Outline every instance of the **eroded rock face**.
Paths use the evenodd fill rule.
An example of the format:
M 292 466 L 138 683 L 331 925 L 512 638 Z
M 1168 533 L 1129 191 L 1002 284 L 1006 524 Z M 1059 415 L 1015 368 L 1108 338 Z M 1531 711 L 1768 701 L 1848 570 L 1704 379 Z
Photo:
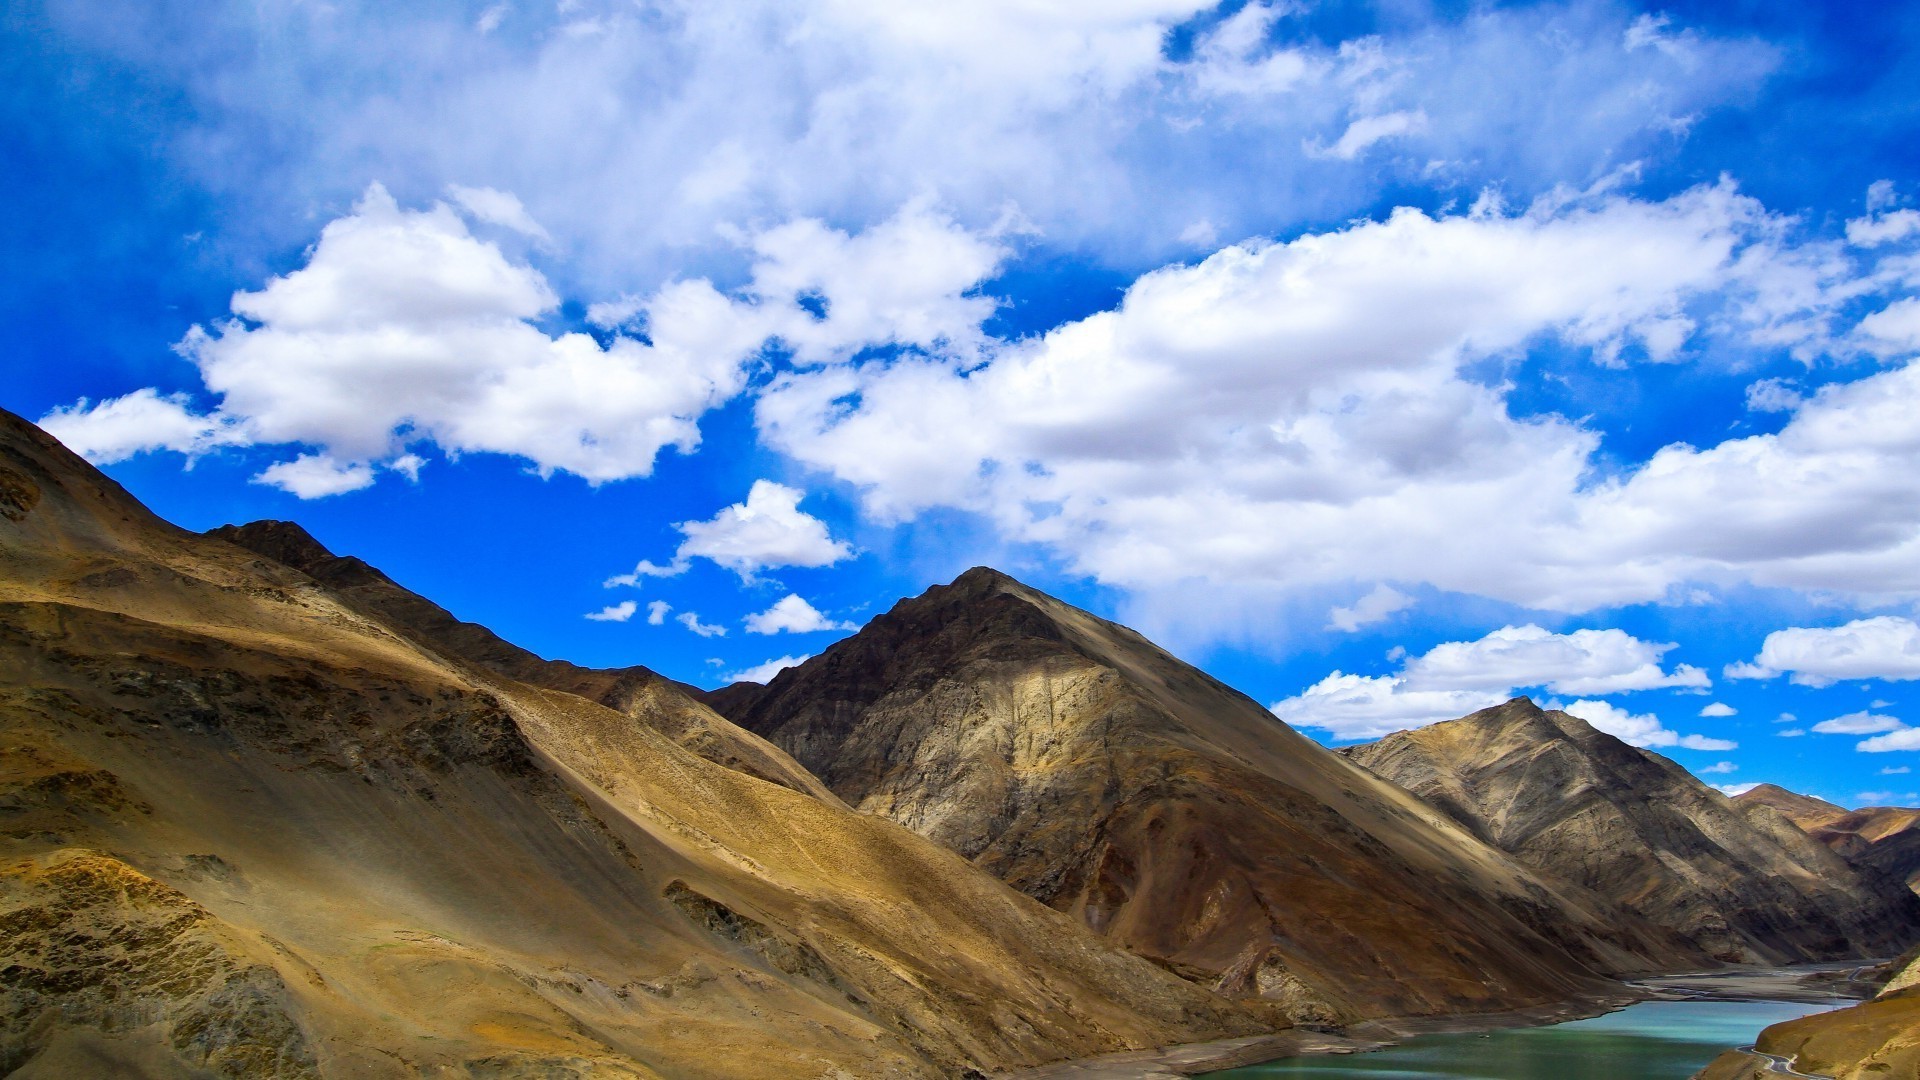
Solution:
M 1911 952 L 1896 963 L 1892 978 L 1873 999 L 1857 1005 L 1768 1026 L 1755 1041 L 1757 1050 L 1791 1060 L 1797 1072 L 1846 1080 L 1889 1080 L 1920 1075 L 1920 959 Z M 1751 1055 L 1728 1050 L 1696 1075 L 1695 1080 L 1763 1080 L 1781 1075 Z
M 1492 709 L 1343 750 L 1350 758 L 1412 791 L 1480 837 L 1544 872 L 1579 883 L 1662 926 L 1678 931 L 1716 959 L 1731 962 L 1769 963 L 1889 955 L 1920 934 L 1920 905 L 1860 875 L 1774 812 L 1747 813 L 1664 757 L 1621 741 L 1566 713 L 1544 711 L 1524 697 Z
M 1362 1016 L 1502 1009 L 1572 996 L 1592 987 L 1595 972 L 1643 969 L 1700 958 L 1684 944 L 1575 888 L 1550 885 L 1417 801 L 1301 737 L 1253 701 L 1169 656 L 1133 632 L 1060 603 L 983 567 L 900 605 L 813 660 L 781 673 L 761 692 L 723 697 L 733 719 L 792 754 L 856 808 L 896 820 L 966 856 L 983 869 L 1158 963 L 1228 992 L 1276 1001 L 1295 1021 L 1319 1023 Z
M 0 1072 L 11 1073 L 36 1057 L 71 1057 L 80 1032 L 135 1044 L 182 1070 L 200 1068 L 222 1077 L 308 1080 L 319 1075 L 306 1032 L 290 1011 L 290 995 L 275 968 L 249 958 L 238 936 L 186 896 L 101 853 L 65 848 L 0 867 L 0 1047 Z
M 484 664 L 367 598 L 404 606 L 411 595 L 347 566 L 339 589 L 283 561 L 315 557 L 289 542 L 273 558 L 168 526 L 36 428 L 0 412 L 0 465 L 28 478 L 40 494 L 30 514 L 0 523 L 0 994 L 8 994 L 0 1066 L 35 1076 L 605 1077 L 947 1077 L 1265 1030 L 1260 1016 L 1110 945 L 906 829 L 700 756 L 698 723 L 673 727 L 671 685 L 630 683 L 627 711 Z M 733 728 L 696 704 L 688 714 L 719 741 Z M 621 673 L 590 673 L 599 687 L 619 689 Z

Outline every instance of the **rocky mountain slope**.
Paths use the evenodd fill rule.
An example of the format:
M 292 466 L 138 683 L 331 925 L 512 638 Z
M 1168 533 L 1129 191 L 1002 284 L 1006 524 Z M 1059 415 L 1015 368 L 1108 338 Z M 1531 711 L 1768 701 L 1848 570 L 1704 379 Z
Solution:
M 1790 1060 L 1797 1072 L 1846 1080 L 1892 1080 L 1920 1076 L 1920 956 L 1907 955 L 1892 978 L 1873 999 L 1854 1006 L 1769 1026 L 1756 1039 L 1755 1048 L 1763 1053 Z M 1721 1055 L 1695 1076 L 1694 1080 L 1769 1080 L 1783 1075 L 1754 1056 L 1734 1049 Z
M 955 1077 L 1075 1056 L 1248 1033 L 1261 1026 L 1245 1009 L 1111 946 L 906 829 L 707 760 L 662 733 L 676 724 L 636 698 L 624 713 L 577 694 L 512 679 L 423 643 L 422 631 L 277 560 L 171 527 L 30 424 L 0 413 L 0 1074 L 17 1076 L 308 1077 L 448 1075 L 571 1077 Z
M 709 695 L 734 721 L 785 749 L 855 808 L 899 821 L 1133 951 L 1222 990 L 1277 999 L 1299 1020 L 1504 1009 L 1569 997 L 1594 987 L 1594 973 L 1702 962 L 1687 944 L 1579 889 L 1550 884 L 1424 804 L 1289 729 L 1258 704 L 1165 653 L 1132 631 L 1061 603 L 994 571 L 978 568 L 895 608 L 765 687 Z
M 1892 955 L 1920 934 L 1920 907 L 1911 895 L 1855 873 L 1842 859 L 1763 805 L 1737 806 L 1665 757 L 1623 742 L 1564 712 L 1544 710 L 1520 697 L 1498 707 L 1344 750 L 1351 759 L 1413 792 L 1479 837 L 1550 875 L 1580 883 L 1660 925 L 1672 927 L 1719 960 L 1771 964 L 1820 959 Z
M 490 674 L 585 697 L 643 721 L 695 753 L 733 769 L 830 801 L 838 801 L 818 780 L 781 751 L 728 721 L 699 701 L 700 691 L 663 677 L 641 665 L 612 670 L 584 668 L 565 661 L 547 660 L 504 640 L 485 627 L 460 620 L 441 607 L 403 587 L 359 558 L 335 556 L 297 524 L 283 521 L 261 521 L 212 529 L 206 535 L 230 542 L 308 575 L 355 609 L 452 662 L 473 665 Z
M 1920 827 L 1920 808 L 1900 807 L 1868 807 L 1852 810 L 1795 793 L 1768 783 L 1735 797 L 1735 802 L 1742 805 L 1765 805 L 1779 811 L 1814 838 L 1826 845 L 1856 867 L 1905 883 L 1910 888 L 1920 893 Z

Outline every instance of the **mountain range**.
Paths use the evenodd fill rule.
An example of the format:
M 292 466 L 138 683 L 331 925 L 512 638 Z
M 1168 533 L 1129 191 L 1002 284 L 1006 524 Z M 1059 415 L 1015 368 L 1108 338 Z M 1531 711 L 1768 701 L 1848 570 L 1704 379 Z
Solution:
M 456 616 L 284 521 L 191 532 L 173 527 L 36 427 L 0 412 L 0 1075 L 285 1076 L 937 1077 L 999 1074 L 1070 1058 L 1393 1017 L 1477 1014 L 1619 998 L 1619 976 L 1743 959 L 1770 962 L 1883 954 L 1920 935 L 1920 901 L 1884 874 L 1858 871 L 1765 805 L 1731 803 L 1671 763 L 1525 701 L 1337 754 L 1296 733 L 1256 703 L 1127 630 L 982 567 L 909 600 L 772 682 L 703 692 L 638 666 L 603 671 L 542 658 Z

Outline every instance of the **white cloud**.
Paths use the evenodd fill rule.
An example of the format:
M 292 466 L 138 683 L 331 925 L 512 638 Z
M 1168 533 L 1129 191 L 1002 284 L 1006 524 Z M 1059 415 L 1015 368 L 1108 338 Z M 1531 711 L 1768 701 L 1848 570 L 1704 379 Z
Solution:
M 1349 607 L 1336 606 L 1330 611 L 1329 628 L 1349 632 L 1384 621 L 1414 605 L 1414 599 L 1385 584 L 1380 584 Z
M 1333 158 L 1344 161 L 1352 161 L 1372 146 L 1385 139 L 1409 135 L 1425 131 L 1429 123 L 1426 113 L 1418 110 L 1393 112 L 1360 118 L 1350 123 L 1340 137 L 1330 146 L 1323 146 L 1310 140 L 1302 147 L 1309 156 Z
M 545 228 L 532 218 L 517 196 L 511 193 L 484 187 L 468 187 L 456 184 L 448 187 L 449 196 L 475 219 L 506 228 L 536 239 L 550 242 L 552 238 Z
M 1714 789 L 1731 798 L 1744 794 L 1760 786 L 1759 782 L 1745 782 L 1741 783 L 1719 784 L 1711 785 Z
M 1873 247 L 1897 242 L 1920 233 L 1920 211 L 1906 209 L 1849 220 L 1846 225 L 1846 234 L 1850 243 L 1864 247 Z
M 685 537 L 667 566 L 643 560 L 632 573 L 609 578 L 608 585 L 633 585 L 643 576 L 672 576 L 685 572 L 693 558 L 705 558 L 749 580 L 761 570 L 780 567 L 816 568 L 831 565 L 852 555 L 850 545 L 832 538 L 825 523 L 797 508 L 806 493 L 768 480 L 756 480 L 745 502 L 726 506 L 708 521 L 686 521 L 675 526 Z
M 1560 693 L 1611 693 L 1658 688 L 1692 688 L 1706 685 L 1705 673 L 1685 664 L 1665 672 L 1659 660 L 1674 645 L 1649 643 L 1617 629 L 1575 631 L 1564 635 L 1529 626 L 1501 628 L 1473 641 L 1440 643 L 1424 655 L 1408 658 L 1400 651 L 1401 671 L 1387 676 L 1349 675 L 1337 670 L 1296 695 L 1271 705 L 1272 712 L 1292 725 L 1330 732 L 1337 739 L 1370 738 L 1459 716 L 1508 701 L 1518 689 L 1543 686 Z M 1707 748 L 1720 741 L 1664 733 L 1675 741 L 1660 744 Z M 1606 710 L 1604 703 L 1582 702 Z
M 745 622 L 747 631 L 758 634 L 802 633 L 859 629 L 854 623 L 830 620 L 799 595 L 790 593 L 766 611 L 749 615 Z
M 193 456 L 239 440 L 239 435 L 224 417 L 195 414 L 185 394 L 163 395 L 149 388 L 93 404 L 82 398 L 75 405 L 53 409 L 37 423 L 73 451 L 96 465 L 112 464 L 142 452 L 165 449 Z
M 1755 412 L 1790 412 L 1800 406 L 1806 398 L 1790 381 L 1778 378 L 1768 378 L 1759 380 L 1749 385 L 1745 394 L 1745 403 L 1747 410 Z
M 282 489 L 304 500 L 326 497 L 363 489 L 374 484 L 374 471 L 368 464 L 356 462 L 340 462 L 325 454 L 303 454 L 295 459 L 271 465 L 252 478 L 252 482 Z
M 695 612 L 688 611 L 675 616 L 676 621 L 680 622 L 686 629 L 702 637 L 710 637 L 725 636 L 727 630 L 722 626 L 702 623 Z
M 1908 792 L 1903 794 L 1892 791 L 1864 791 L 1856 794 L 1855 798 L 1857 805 L 1864 806 L 1886 805 L 1897 800 L 1909 803 L 1920 801 L 1920 793 Z
M 1695 771 L 1700 775 L 1721 774 L 1728 774 L 1738 771 L 1738 765 L 1730 761 L 1722 761 Z
M 1855 712 L 1817 723 L 1811 728 L 1815 733 L 1832 734 L 1864 735 L 1897 731 L 1905 729 L 1907 725 L 1897 718 L 1861 712 Z
M 1787 738 L 1800 737 L 1807 734 L 1806 730 L 1799 728 L 1787 728 L 1776 732 L 1777 737 Z
M 1660 688 L 1705 688 L 1711 681 L 1698 667 L 1681 664 L 1668 673 L 1659 662 L 1675 645 L 1645 642 L 1619 629 L 1584 629 L 1558 635 L 1532 624 L 1498 629 L 1473 642 L 1445 642 L 1406 664 L 1403 674 L 1408 689 L 1457 688 L 1487 689 L 1542 686 L 1560 694 L 1600 694 Z
M 1595 728 L 1636 746 L 1667 748 L 1675 747 L 1696 750 L 1733 750 L 1739 745 L 1734 741 L 1693 734 L 1682 735 L 1666 728 L 1655 715 L 1630 713 L 1605 701 L 1577 700 L 1564 706 L 1562 710 L 1586 721 Z
M 647 607 L 647 624 L 655 626 L 663 626 L 667 615 L 671 610 L 673 605 L 662 600 L 650 601 Z
M 1732 716 L 1738 712 L 1733 707 L 1720 702 L 1713 702 L 1701 709 L 1698 715 L 1711 718 Z
M 1909 727 L 1868 738 L 1856 744 L 1856 751 L 1871 753 L 1912 750 L 1920 750 L 1920 728 Z
M 1227 248 L 1196 266 L 1172 266 L 1136 280 L 1117 308 L 996 349 L 982 367 L 936 357 L 885 359 L 777 376 L 755 408 L 766 443 L 861 490 L 865 511 L 883 522 L 949 506 L 985 514 L 1012 538 L 1055 547 L 1075 570 L 1136 592 L 1192 593 L 1193 581 L 1275 591 L 1369 579 L 1419 582 L 1533 606 L 1571 610 L 1661 598 L 1690 577 L 1745 578 L 1766 584 L 1920 590 L 1920 569 L 1892 575 L 1888 538 L 1920 546 L 1920 477 L 1893 422 L 1920 403 L 1920 373 L 1890 372 L 1817 395 L 1782 432 L 1707 448 L 1668 447 L 1638 472 L 1595 479 L 1596 434 L 1559 416 L 1512 417 L 1499 390 L 1464 378 L 1462 366 L 1548 335 L 1595 348 L 1601 360 L 1669 359 L 1696 333 L 1752 335 L 1787 344 L 1823 339 L 1842 273 L 1823 250 L 1785 245 L 1786 224 L 1722 183 L 1659 202 L 1563 193 L 1524 210 L 1433 218 L 1412 209 L 1329 233 Z M 1914 486 L 1914 500 L 1881 498 L 1889 481 Z M 1441 535 L 1474 535 L 1474 544 L 1431 544 Z
M 1920 625 L 1900 616 L 1874 616 L 1830 628 L 1791 627 L 1768 634 L 1755 661 L 1730 665 L 1725 672 L 1729 678 L 1768 679 L 1787 672 L 1794 683 L 1817 687 L 1829 686 L 1836 681 L 1874 679 L 1901 681 L 1920 679 Z
M 788 655 L 768 660 L 758 665 L 730 673 L 722 677 L 725 683 L 748 682 L 764 684 L 771 681 L 781 670 L 797 666 L 810 658 L 810 653 L 800 655 Z
M 1911 773 L 1911 766 L 1890 766 L 1883 768 L 1879 771 L 1881 775 L 1903 775 Z
M 638 605 L 636 601 L 628 600 L 603 608 L 600 612 L 587 613 L 584 617 L 590 620 L 608 622 L 628 622 L 637 611 Z
M 1454 719 L 1507 701 L 1506 693 L 1484 690 L 1407 690 L 1398 677 L 1351 675 L 1335 671 L 1295 696 L 1275 703 L 1270 708 L 1279 718 L 1293 726 L 1325 731 L 1338 741 L 1374 738 L 1440 721 Z

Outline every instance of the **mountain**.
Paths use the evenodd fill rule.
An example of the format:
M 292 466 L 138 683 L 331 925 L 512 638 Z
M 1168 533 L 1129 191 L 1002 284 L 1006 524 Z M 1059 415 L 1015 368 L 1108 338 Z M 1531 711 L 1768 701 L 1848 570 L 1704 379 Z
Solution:
M 1920 892 L 1920 819 L 1920 808 L 1896 807 L 1868 807 L 1852 810 L 1798 794 L 1771 784 L 1763 784 L 1735 798 L 1740 805 L 1765 805 L 1779 811 L 1817 840 L 1825 844 L 1857 868 L 1884 875 Z
M 898 821 L 1142 956 L 1225 991 L 1277 1000 L 1302 1022 L 1507 1009 L 1591 993 L 1598 973 L 1697 963 L 1705 958 L 1674 937 L 1575 887 L 1549 883 L 1404 792 L 1295 733 L 1259 704 L 1176 659 L 1125 627 L 1096 618 L 987 568 L 977 568 L 896 607 L 807 662 L 781 672 L 761 691 L 709 695 L 741 725 L 789 752 L 854 808 Z
M 0 413 L 0 1030 L 0 1073 L 17 1076 L 312 1077 L 439 1075 L 645 1078 L 965 1076 L 1105 1052 L 1250 1034 L 1263 1028 L 1250 1011 L 1125 953 L 900 826 L 716 763 L 681 746 L 670 684 L 632 698 L 626 712 L 423 645 L 424 630 L 281 560 L 170 526 L 35 427 Z
M 1737 806 L 1668 759 L 1602 732 L 1564 712 L 1543 710 L 1525 697 L 1464 717 L 1345 749 L 1350 759 L 1415 793 L 1481 838 L 1547 874 L 1579 883 L 1660 925 L 1673 928 L 1720 961 L 1769 964 L 1894 954 L 1920 934 L 1920 903 L 1853 872 L 1844 861 L 1763 805 Z
M 1920 1076 L 1920 957 L 1911 952 L 1896 962 L 1894 975 L 1873 999 L 1847 1008 L 1812 1015 L 1768 1027 L 1755 1039 L 1755 1048 L 1762 1053 L 1789 1060 L 1798 1074 L 1812 1074 L 1840 1080 L 1889 1080 Z M 1694 1080 L 1767 1080 L 1784 1074 L 1768 1068 L 1763 1060 L 1737 1049 L 1723 1053 L 1695 1076 Z
M 483 626 L 459 620 L 443 608 L 401 586 L 359 558 L 335 556 L 295 522 L 259 520 L 249 524 L 220 526 L 204 535 L 233 543 L 305 574 L 362 613 L 448 660 L 476 666 L 485 672 L 548 689 L 576 694 L 640 719 L 688 749 L 722 765 L 836 803 L 837 799 L 813 776 L 778 749 L 734 725 L 699 701 L 700 690 L 667 679 L 640 665 L 617 669 L 589 669 L 564 661 L 547 660 L 504 640 Z

